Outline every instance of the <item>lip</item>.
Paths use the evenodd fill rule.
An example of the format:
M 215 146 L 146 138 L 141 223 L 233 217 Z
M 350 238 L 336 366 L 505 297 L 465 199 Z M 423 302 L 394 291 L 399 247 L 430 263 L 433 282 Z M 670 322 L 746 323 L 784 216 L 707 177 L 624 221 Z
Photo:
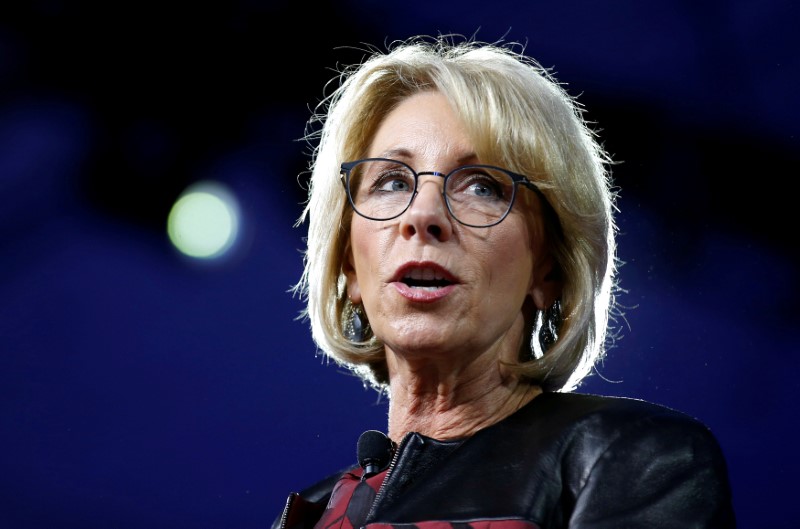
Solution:
M 392 278 L 391 283 L 402 297 L 414 302 L 431 303 L 446 297 L 454 290 L 459 283 L 458 277 L 442 266 L 432 261 L 414 261 L 405 263 L 397 269 Z M 408 285 L 405 281 L 411 275 L 446 281 L 449 284 L 435 288 L 426 288 Z

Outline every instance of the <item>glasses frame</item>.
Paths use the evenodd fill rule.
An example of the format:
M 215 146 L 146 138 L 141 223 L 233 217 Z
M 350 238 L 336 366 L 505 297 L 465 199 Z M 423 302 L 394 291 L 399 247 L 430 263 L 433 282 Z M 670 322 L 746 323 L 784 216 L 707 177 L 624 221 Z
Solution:
M 420 176 L 435 176 L 443 178 L 442 195 L 448 211 L 451 217 L 461 224 L 473 228 L 486 228 L 495 226 L 504 220 L 510 212 L 515 202 L 518 186 L 521 185 L 534 192 L 547 203 L 546 198 L 538 187 L 525 176 L 497 166 L 481 164 L 471 164 L 457 167 L 448 173 L 433 171 L 416 172 L 410 165 L 401 161 L 388 158 L 365 158 L 342 163 L 340 167 L 340 179 L 345 189 L 350 205 L 355 213 L 364 218 L 375 221 L 385 221 L 392 220 L 404 214 L 410 207 L 417 195 Z M 453 174 L 461 170 L 470 168 L 489 169 L 507 174 L 513 182 L 512 195 L 506 212 L 496 221 L 490 224 L 484 225 L 469 224 L 459 219 L 452 210 L 446 192 L 448 178 Z M 358 164 L 373 161 L 382 161 L 401 165 L 409 169 L 414 178 L 414 188 L 411 198 L 405 208 L 396 215 L 386 218 L 374 218 L 361 213 L 356 206 L 350 190 L 350 175 L 353 168 Z

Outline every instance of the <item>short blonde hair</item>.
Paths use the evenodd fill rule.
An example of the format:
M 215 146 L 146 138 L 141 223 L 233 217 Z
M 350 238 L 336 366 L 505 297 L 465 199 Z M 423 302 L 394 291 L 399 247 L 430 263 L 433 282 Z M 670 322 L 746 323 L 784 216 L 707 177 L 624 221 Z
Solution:
M 339 175 L 341 163 L 363 157 L 384 117 L 405 98 L 420 91 L 434 90 L 444 95 L 466 124 L 481 162 L 495 164 L 528 176 L 540 189 L 556 219 L 544 228 L 564 288 L 554 310 L 527 315 L 535 323 L 531 339 L 512 368 L 525 380 L 548 391 L 572 391 L 607 350 L 609 317 L 613 310 L 616 276 L 614 204 L 616 198 L 607 168 L 610 161 L 583 117 L 582 108 L 541 65 L 524 54 L 524 47 L 514 43 L 491 43 L 442 35 L 436 37 L 418 36 L 390 44 L 384 52 L 370 46 L 363 62 L 339 70 L 338 86 L 320 102 L 309 121 L 305 139 L 312 145 L 308 201 L 296 225 L 309 221 L 303 275 L 293 289 L 307 304 L 301 315 L 309 320 L 313 339 L 319 349 L 339 365 L 347 367 L 380 392 L 389 388 L 384 345 L 374 337 L 358 344 L 348 340 L 342 328 L 347 302 L 342 268 L 352 215 Z M 549 332 L 547 348 L 542 347 L 543 336 Z

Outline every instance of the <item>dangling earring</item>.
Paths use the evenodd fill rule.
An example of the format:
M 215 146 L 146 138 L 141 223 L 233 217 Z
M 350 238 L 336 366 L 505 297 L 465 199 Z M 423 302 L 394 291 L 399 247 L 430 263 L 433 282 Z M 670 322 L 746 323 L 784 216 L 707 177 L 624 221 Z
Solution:
M 370 330 L 368 321 L 362 305 L 354 305 L 348 298 L 345 302 L 342 313 L 342 330 L 343 334 L 347 340 L 358 343 L 363 342 L 367 339 L 368 334 Z
M 558 339 L 558 331 L 562 323 L 562 317 L 560 301 L 556 301 L 548 308 L 538 313 L 532 334 L 530 346 L 531 350 L 531 359 L 540 359 Z
M 540 341 L 543 352 L 546 352 L 558 338 L 558 330 L 561 326 L 562 320 L 560 301 L 557 300 L 553 305 L 544 311 L 542 318 L 542 326 L 540 334 Z

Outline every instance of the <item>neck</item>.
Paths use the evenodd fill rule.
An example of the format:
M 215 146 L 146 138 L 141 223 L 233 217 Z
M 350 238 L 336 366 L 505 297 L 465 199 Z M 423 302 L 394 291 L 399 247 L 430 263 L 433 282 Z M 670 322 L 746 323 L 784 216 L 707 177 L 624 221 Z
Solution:
M 405 374 L 395 373 L 391 376 L 389 411 L 389 436 L 398 443 L 406 433 L 413 431 L 440 440 L 456 439 L 470 436 L 479 430 L 491 425 L 514 413 L 542 392 L 541 387 L 522 382 L 516 376 L 504 375 L 499 370 L 484 370 L 472 377 L 428 378 L 409 373 Z

